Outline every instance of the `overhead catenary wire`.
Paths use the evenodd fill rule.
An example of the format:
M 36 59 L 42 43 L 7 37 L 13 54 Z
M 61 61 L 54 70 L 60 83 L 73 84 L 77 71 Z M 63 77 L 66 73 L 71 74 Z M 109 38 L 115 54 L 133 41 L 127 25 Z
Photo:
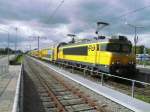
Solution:
M 145 9 L 150 8 L 150 4 L 147 5 L 139 8 L 138 8 L 131 10 L 120 15 L 106 19 L 102 19 L 112 24 L 116 24 L 111 26 L 108 28 L 112 27 L 110 28 L 115 27 L 119 25 L 120 26 L 121 24 L 121 26 L 125 24 L 126 23 L 122 23 L 118 22 L 119 20 L 119 19 L 124 22 L 126 22 L 126 18 L 127 16 L 141 11 Z M 148 26 L 150 25 L 143 27 L 145 28 L 150 27 Z M 105 18 L 104 16 L 103 18 Z
M 51 23 L 52 19 L 55 15 L 59 9 L 63 4 L 65 1 L 66 0 L 61 0 L 61 2 L 59 4 L 50 15 L 46 21 L 47 23 Z
M 59 9 L 63 4 L 65 0 L 62 0 L 60 3 L 51 14 L 48 19 L 49 22 L 54 16 Z
M 150 7 L 150 3 L 149 5 L 139 8 L 133 10 L 125 13 L 117 17 L 118 18 L 119 18 L 132 14 L 143 10 Z
M 111 25 L 113 22 L 113 25 L 115 21 L 119 21 L 116 19 L 122 19 L 122 18 L 134 13 L 138 12 L 150 7 L 150 3 L 149 5 L 147 5 L 143 7 L 137 8 L 133 10 L 131 10 L 127 12 L 125 12 L 125 13 L 115 17 L 113 17 L 106 19 L 99 19 L 94 21 L 94 23 L 100 20 L 103 21 L 107 22 L 111 22 Z M 93 25 L 87 23 L 88 26 L 93 27 Z M 115 26 L 118 25 L 120 25 L 120 23 L 117 23 Z M 126 18 L 123 19 L 126 20 Z M 113 27 L 114 27 L 114 26 L 110 26 Z M 103 18 L 105 18 L 104 16 Z M 108 16 L 107 15 L 107 17 L 108 17 Z
M 145 9 L 150 7 L 150 4 L 146 6 L 143 7 L 137 8 L 133 10 L 124 13 L 125 13 L 118 16 L 113 17 L 108 19 L 108 20 L 110 20 L 109 22 L 113 22 L 116 21 L 116 19 L 122 19 L 124 17 L 126 18 L 126 16 L 130 15 L 130 14 L 136 13 L 141 11 Z M 114 20 L 115 19 L 115 20 Z

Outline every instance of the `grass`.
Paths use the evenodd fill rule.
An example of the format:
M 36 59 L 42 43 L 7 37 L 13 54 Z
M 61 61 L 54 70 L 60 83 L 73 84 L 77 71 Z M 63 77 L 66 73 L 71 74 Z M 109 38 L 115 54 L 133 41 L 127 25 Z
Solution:
M 135 98 L 136 98 L 145 102 L 150 103 L 150 97 L 149 97 L 142 95 L 137 95 L 136 93 Z
M 23 55 L 18 55 L 16 59 L 17 64 L 18 63 L 21 63 L 23 59 Z
M 138 61 L 137 64 L 142 65 L 150 65 L 150 61 Z
M 23 55 L 21 54 L 17 55 L 13 60 L 10 60 L 10 65 L 20 65 L 21 64 L 23 59 Z

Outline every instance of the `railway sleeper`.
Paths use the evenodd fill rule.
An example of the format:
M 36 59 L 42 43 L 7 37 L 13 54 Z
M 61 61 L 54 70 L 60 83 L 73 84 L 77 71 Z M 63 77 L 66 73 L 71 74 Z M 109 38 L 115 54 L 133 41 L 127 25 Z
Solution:
M 68 106 L 80 104 L 84 104 L 85 102 L 80 98 L 76 99 L 73 99 L 61 100 L 61 102 L 64 106 Z

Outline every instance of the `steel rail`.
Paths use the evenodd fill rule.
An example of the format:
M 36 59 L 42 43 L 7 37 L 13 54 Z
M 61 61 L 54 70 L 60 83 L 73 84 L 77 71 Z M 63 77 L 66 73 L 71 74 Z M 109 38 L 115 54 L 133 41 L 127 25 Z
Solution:
M 102 106 L 97 103 L 97 100 L 91 100 L 93 99 L 88 96 L 90 95 L 87 95 L 83 92 L 79 90 L 81 89 L 79 89 L 74 86 L 71 85 L 73 84 L 67 83 L 61 78 L 54 75 L 52 75 L 54 78 L 55 79 L 63 85 L 66 89 L 70 91 L 74 94 L 83 99 L 85 103 L 89 104 L 89 106 L 93 107 L 95 109 L 99 112 L 105 112 L 105 110 L 103 108 L 104 105 Z M 43 66 L 42 68 L 48 73 L 48 72 Z
M 45 79 L 40 76 L 37 76 L 37 77 L 43 86 L 47 91 L 49 95 L 52 99 L 54 101 L 55 105 L 57 108 L 59 112 L 66 112 L 67 111 L 64 107 L 59 101 L 57 97 L 55 95 L 50 89 L 48 84 L 47 83 Z
M 67 111 L 61 103 L 61 101 L 60 103 L 57 97 L 56 97 L 54 93 L 53 93 L 49 87 L 49 86 L 47 82 L 44 78 L 40 76 L 40 74 L 36 72 L 36 71 L 32 69 L 34 72 L 34 74 L 37 74 L 35 75 L 40 82 L 43 87 L 44 87 L 48 94 L 51 99 L 52 97 L 53 103 L 54 101 L 55 107 L 56 107 L 58 112 L 67 112 Z M 29 66 L 31 67 L 30 63 Z
M 66 90 L 67 90 L 74 94 L 74 95 L 80 97 L 78 98 L 82 98 L 82 99 L 85 103 L 86 104 L 93 108 L 94 109 L 98 112 L 106 112 L 106 110 L 102 107 L 106 107 L 108 105 L 101 105 L 97 103 L 97 100 L 93 100 L 89 95 L 87 95 L 79 89 L 74 86 L 70 83 L 69 82 L 65 82 L 61 77 L 58 77 L 54 75 L 51 75 L 54 79 L 58 81 L 61 85 L 64 85 L 62 86 L 66 88 Z M 48 81 L 47 81 L 42 77 L 39 75 L 38 76 L 39 80 L 44 80 L 40 82 L 44 83 L 45 88 L 49 89 L 50 90 L 49 86 Z M 59 103 L 59 101 L 53 92 L 49 91 L 51 95 L 49 95 L 55 98 L 57 103 Z M 44 70 L 42 71 L 46 74 L 50 74 L 49 73 L 45 67 L 41 66 L 40 67 Z M 63 110 L 64 112 L 65 108 L 61 103 L 57 105 L 60 105 L 60 110 Z
M 81 69 L 79 70 L 84 70 L 84 74 L 85 76 L 85 72 L 88 71 L 92 73 L 95 73 L 100 74 L 101 78 L 101 85 L 103 85 L 104 80 L 104 76 L 105 76 L 121 79 L 126 81 L 130 81 L 132 83 L 131 86 L 131 96 L 134 97 L 135 89 L 135 83 L 137 83 L 141 84 L 145 86 L 148 86 L 146 85 L 150 86 L 150 83 L 140 81 L 127 78 L 118 76 L 116 75 L 111 74 L 103 72 L 97 71 L 92 70 L 94 69 L 88 69 L 87 67 L 81 68 L 83 67 L 78 67 L 73 65 L 69 65 L 71 64 L 61 62 L 53 61 L 48 60 L 49 62 L 55 65 L 57 64 L 65 68 L 66 67 L 71 67 L 72 69 L 72 73 L 74 70 L 74 68 Z M 41 58 L 36 57 L 36 58 L 41 59 Z

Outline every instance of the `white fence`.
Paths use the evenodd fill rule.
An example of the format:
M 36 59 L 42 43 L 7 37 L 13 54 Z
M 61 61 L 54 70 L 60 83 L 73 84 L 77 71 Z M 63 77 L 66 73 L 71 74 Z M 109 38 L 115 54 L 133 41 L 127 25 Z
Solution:
M 66 63 L 60 62 L 55 62 L 55 61 L 51 63 L 58 64 L 58 65 L 60 68 L 64 67 L 62 68 L 68 67 L 72 68 L 72 71 L 71 72 L 73 73 L 75 68 L 77 68 L 84 71 L 83 72 L 83 73 L 85 76 L 87 71 L 91 72 L 91 74 L 99 74 L 101 77 L 100 82 L 101 80 L 101 85 L 103 85 L 105 80 L 104 81 L 104 76 L 106 78 L 107 77 L 111 77 L 116 79 L 121 80 L 125 82 L 131 82 L 129 86 L 130 88 L 131 86 L 131 96 L 134 97 L 135 95 L 135 88 L 136 88 L 135 84 L 139 84 L 144 86 L 143 89 L 146 87 L 150 87 L 150 83 L 148 83 L 132 79 L 130 79 L 123 77 L 118 76 L 110 74 L 97 71 L 94 71 L 92 68 L 91 70 L 87 68 L 78 67 L 73 65 L 70 65 Z M 145 97 L 144 95 L 143 97 Z

